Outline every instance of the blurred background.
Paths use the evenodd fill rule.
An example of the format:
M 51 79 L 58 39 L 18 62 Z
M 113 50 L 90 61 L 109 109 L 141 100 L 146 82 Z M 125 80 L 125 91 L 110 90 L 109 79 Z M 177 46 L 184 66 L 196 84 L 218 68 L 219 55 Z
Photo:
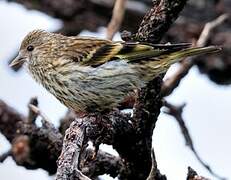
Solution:
M 37 96 L 39 101 L 39 107 L 49 118 L 55 126 L 59 126 L 59 120 L 66 113 L 67 109 L 61 104 L 50 94 L 33 80 L 23 68 L 17 71 L 11 69 L 8 66 L 9 61 L 15 56 L 21 41 L 28 32 L 35 29 L 44 29 L 44 30 L 61 32 L 68 35 L 87 35 L 105 38 L 106 26 L 110 19 L 108 14 L 110 14 L 113 3 L 99 4 L 97 0 L 89 2 L 95 2 L 86 7 L 80 5 L 82 1 L 47 1 L 44 0 L 35 4 L 28 0 L 19 0 L 14 2 L 15 1 L 0 1 L 0 20 L 1 24 L 0 33 L 0 98 L 21 113 L 26 114 L 28 110 L 27 105 L 31 97 Z M 209 40 L 209 44 L 223 45 L 224 47 L 222 54 L 210 57 L 201 57 L 198 61 L 197 66 L 193 67 L 178 87 L 167 99 L 171 103 L 179 105 L 185 102 L 187 104 L 183 113 L 184 118 L 194 141 L 195 148 L 204 161 L 208 163 L 215 172 L 229 179 L 231 178 L 230 164 L 231 160 L 231 145 L 230 141 L 231 135 L 231 113 L 230 109 L 231 97 L 231 59 L 230 55 L 231 37 L 231 23 L 229 18 L 224 24 L 218 27 Z M 176 179 L 185 179 L 188 165 L 192 167 L 200 174 L 214 179 L 202 166 L 197 160 L 193 154 L 185 144 L 183 137 L 175 120 L 162 112 L 157 123 L 154 133 L 155 140 L 154 144 L 159 170 L 171 180 Z M 163 42 L 192 42 L 196 40 L 200 34 L 206 22 L 211 21 L 222 13 L 226 13 L 230 14 L 231 8 L 231 0 L 218 1 L 206 0 L 193 2 L 192 0 L 186 8 L 175 24 L 164 38 Z M 23 167 L 17 166 L 10 157 L 4 163 L 0 164 L 0 178 L 10 180 L 21 179 L 28 180 L 54 179 L 45 171 L 40 169 L 36 170 L 27 170 Z M 134 32 L 138 26 L 144 14 L 149 7 L 152 1 L 129 1 L 127 10 L 121 30 L 128 30 Z M 0 135 L 0 153 L 4 153 L 10 148 L 10 144 L 6 140 L 3 135 Z M 177 69 L 179 65 L 175 65 L 170 68 L 165 78 L 171 76 Z M 116 153 L 105 145 L 100 147 L 111 153 Z M 119 32 L 114 38 L 114 40 L 120 40 Z M 127 20 L 132 17 L 132 22 Z

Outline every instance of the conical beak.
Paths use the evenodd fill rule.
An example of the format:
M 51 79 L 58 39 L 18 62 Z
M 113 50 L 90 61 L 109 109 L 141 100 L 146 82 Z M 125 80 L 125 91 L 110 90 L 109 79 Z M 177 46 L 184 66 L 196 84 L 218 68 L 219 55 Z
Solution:
M 20 54 L 8 65 L 11 67 L 19 66 L 23 64 L 26 60 L 24 56 L 23 58 Z

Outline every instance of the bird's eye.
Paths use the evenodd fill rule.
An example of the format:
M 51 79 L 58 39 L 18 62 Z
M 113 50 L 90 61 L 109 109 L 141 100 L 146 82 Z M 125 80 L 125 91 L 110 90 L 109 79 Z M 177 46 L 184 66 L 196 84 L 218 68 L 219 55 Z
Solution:
M 28 51 L 33 51 L 34 49 L 35 48 L 31 45 L 30 44 L 27 48 Z

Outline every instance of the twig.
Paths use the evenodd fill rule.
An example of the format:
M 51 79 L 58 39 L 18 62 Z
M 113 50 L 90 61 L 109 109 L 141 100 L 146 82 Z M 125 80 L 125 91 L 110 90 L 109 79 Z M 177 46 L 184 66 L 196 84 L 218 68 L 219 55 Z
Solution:
M 38 115 L 42 117 L 44 121 L 48 121 L 49 123 L 49 120 L 47 116 L 36 106 L 32 104 L 27 105 L 29 106 L 29 108 L 33 113 Z
M 109 24 L 108 23 L 107 32 L 107 39 L 108 39 L 112 40 L 114 35 L 115 35 L 115 34 L 119 29 L 123 20 L 124 15 L 125 11 L 125 8 L 127 0 L 116 0 L 115 3 L 113 10 L 113 12 L 111 20 Z
M 179 106 L 175 106 L 165 101 L 164 104 L 167 109 L 168 110 L 164 112 L 174 117 L 178 123 L 179 125 L 184 138 L 187 146 L 189 146 L 189 147 L 194 154 L 197 159 L 211 174 L 215 177 L 219 179 L 224 179 L 222 180 L 226 179 L 222 177 L 215 173 L 208 164 L 204 162 L 195 149 L 194 144 L 192 140 L 191 136 L 185 123 L 182 116 L 183 108 L 184 108 L 186 104 L 181 105 Z
M 162 95 L 163 97 L 170 95 L 174 90 L 180 83 L 182 79 L 186 76 L 191 68 L 194 64 L 195 62 L 195 58 L 188 58 L 184 60 L 183 60 L 179 68 L 176 73 L 172 76 L 170 78 L 166 79 L 162 85 L 162 91 L 161 89 Z M 197 48 L 198 47 L 205 46 L 210 36 L 211 36 L 211 32 L 218 26 L 222 24 L 229 16 L 227 14 L 223 14 L 214 20 L 210 22 L 206 23 L 198 40 L 196 43 Z
M 12 154 L 11 150 L 10 150 L 6 152 L 1 155 L 0 156 L 0 163 L 3 163 L 7 158 L 8 157 L 12 155 Z
M 39 114 L 34 111 L 33 112 L 32 108 L 29 106 L 32 105 L 36 107 L 38 106 L 38 102 L 37 97 L 33 97 L 33 99 L 32 97 L 28 105 L 29 109 L 28 115 L 28 119 L 27 117 L 29 123 L 34 123 L 38 115 Z
M 152 163 L 152 167 L 149 175 L 147 179 L 145 180 L 155 180 L 155 178 L 157 171 L 157 163 L 155 157 L 154 149 L 152 149 L 151 153 Z
M 77 179 L 84 180 L 90 180 L 87 176 L 83 175 L 78 169 L 79 164 L 79 160 L 80 154 L 84 147 L 85 141 L 85 134 L 87 126 L 89 125 L 88 122 L 83 122 L 82 119 L 77 119 L 76 117 L 75 121 L 72 122 L 70 126 L 66 131 L 65 136 L 63 142 L 63 146 L 61 154 L 58 160 L 58 167 L 57 171 L 56 180 L 73 180 L 77 178 Z
M 149 175 L 147 179 L 145 180 L 167 180 L 166 176 L 161 174 L 157 167 L 157 163 L 155 157 L 154 149 L 152 149 L 151 153 L 152 163 L 152 167 Z
M 52 123 L 51 124 L 47 116 L 36 106 L 32 104 L 30 104 L 28 105 L 31 112 L 34 113 L 34 116 L 39 116 L 43 119 L 41 120 L 42 126 L 42 128 L 49 130 L 50 130 L 51 134 L 53 132 L 55 132 L 53 133 L 58 132 L 59 135 L 59 133 L 57 129 L 56 129 Z
M 177 121 L 178 122 L 181 129 L 182 135 L 183 135 L 186 142 L 186 145 L 190 147 L 192 151 L 194 151 L 194 147 L 192 139 L 190 135 L 187 127 L 186 126 L 182 117 L 183 108 L 184 108 L 186 104 L 185 103 L 179 106 L 175 106 L 165 101 L 165 103 L 164 104 L 167 109 L 167 111 L 165 111 L 165 113 L 170 115 L 174 117 Z
M 187 178 L 186 180 L 210 180 L 206 178 L 198 175 L 197 172 L 190 167 L 188 167 L 188 171 Z
M 162 96 L 165 97 L 171 94 L 180 83 L 182 79 L 186 76 L 191 68 L 194 64 L 192 60 L 192 58 L 187 58 L 187 59 L 182 61 L 179 68 L 178 69 L 175 73 L 175 74 L 165 80 L 162 85 L 161 92 Z
M 210 36 L 212 31 L 217 27 L 224 23 L 224 21 L 228 19 L 229 15 L 227 14 L 223 14 L 219 16 L 219 17 L 212 21 L 207 23 L 206 24 L 203 29 L 199 38 L 196 44 L 198 47 L 205 46 L 206 42 L 208 42 Z

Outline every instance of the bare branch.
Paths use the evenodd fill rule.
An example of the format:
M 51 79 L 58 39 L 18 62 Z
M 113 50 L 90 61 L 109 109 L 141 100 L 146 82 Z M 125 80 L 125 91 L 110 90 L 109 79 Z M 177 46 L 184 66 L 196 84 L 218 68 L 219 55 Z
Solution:
M 190 167 L 188 167 L 188 171 L 187 178 L 186 180 L 209 180 L 209 179 L 198 175 L 197 172 Z
M 38 115 L 39 114 L 35 112 L 31 109 L 33 108 L 30 108 L 30 105 L 36 106 L 37 107 L 38 106 L 38 102 L 37 97 L 33 97 L 33 99 L 32 97 L 28 105 L 29 109 L 28 115 L 28 119 L 27 117 L 29 123 L 34 123 Z
M 154 149 L 153 148 L 151 152 L 152 162 L 152 167 L 149 175 L 147 179 L 145 180 L 167 180 L 166 176 L 161 174 L 157 167 L 157 163 L 155 157 Z
M 12 154 L 11 150 L 8 151 L 0 155 L 0 163 L 3 163 L 7 158 L 8 157 L 12 155 Z
M 107 32 L 107 39 L 112 40 L 115 34 L 119 29 L 122 23 L 125 11 L 126 4 L 127 0 L 116 0 L 115 3 L 113 10 L 113 12 L 111 20 L 109 24 L 108 23 Z
M 174 117 L 177 121 L 179 125 L 183 136 L 185 140 L 187 146 L 189 146 L 192 151 L 195 151 L 194 148 L 193 142 L 188 130 L 188 129 L 185 124 L 182 116 L 183 111 L 183 107 L 184 108 L 186 104 L 181 105 L 179 106 L 175 106 L 165 101 L 165 107 L 167 108 L 167 112 L 166 110 L 165 113 L 170 115 Z
M 162 96 L 164 97 L 170 95 L 180 83 L 182 79 L 186 76 L 191 68 L 194 64 L 192 60 L 192 58 L 187 58 L 181 62 L 180 66 L 176 72 L 175 73 L 175 74 L 165 80 L 162 85 L 161 92 Z
M 120 174 L 121 179 L 146 179 L 150 171 L 152 163 L 150 155 L 151 153 L 152 136 L 156 121 L 159 114 L 161 105 L 162 105 L 160 93 L 162 78 L 157 78 L 148 84 L 147 88 L 142 89 L 135 105 L 133 117 L 117 112 L 111 112 L 106 115 L 95 115 L 85 118 L 81 121 L 90 123 L 87 129 L 86 137 L 92 140 L 95 144 L 102 143 L 111 144 L 118 152 L 125 166 Z M 163 26 L 162 30 L 167 30 L 171 24 L 178 16 L 186 2 L 187 1 L 179 1 L 170 3 L 166 0 L 162 0 L 160 1 L 154 1 L 152 9 L 147 14 L 142 23 L 139 29 L 139 33 L 135 35 L 136 40 L 140 41 L 157 42 L 164 35 L 165 31 L 160 31 L 159 28 Z M 158 40 L 150 38 L 157 34 L 158 34 Z
M 70 126 L 66 131 L 65 136 L 63 142 L 63 146 L 61 154 L 59 157 L 58 162 L 58 167 L 57 171 L 56 180 L 73 180 L 77 178 L 77 179 L 84 180 L 90 180 L 89 178 L 84 175 L 78 170 L 80 154 L 84 147 L 85 141 L 85 137 L 86 129 L 88 125 L 88 122 L 83 122 L 82 119 L 77 119 L 76 117 L 75 121 L 72 122 Z
M 33 113 L 38 115 L 42 117 L 44 121 L 50 122 L 49 121 L 49 120 L 47 116 L 36 106 L 32 104 L 27 105 L 29 106 L 29 108 Z
M 229 17 L 229 15 L 227 14 L 223 14 L 219 16 L 219 17 L 212 21 L 205 24 L 204 29 L 203 29 L 199 38 L 196 44 L 199 47 L 207 45 L 205 44 L 207 43 L 212 31 L 217 27 L 224 23 L 224 21 L 228 19 Z
M 0 131 L 9 141 L 12 145 L 12 158 L 15 160 L 16 164 L 23 166 L 28 169 L 34 169 L 41 168 L 49 172 L 49 174 L 53 174 L 57 171 L 56 161 L 61 150 L 62 144 L 62 135 L 52 126 L 44 125 L 44 122 L 42 127 L 38 127 L 35 123 L 28 122 L 28 118 L 22 115 L 9 106 L 4 102 L 0 100 Z
M 192 140 L 191 136 L 186 125 L 182 116 L 183 110 L 186 104 L 180 105 L 182 106 L 175 106 L 165 101 L 164 104 L 167 109 L 168 110 L 164 112 L 174 117 L 178 123 L 180 127 L 182 134 L 185 140 L 187 146 L 189 146 L 189 147 L 194 154 L 197 159 L 203 166 L 205 168 L 215 177 L 219 179 L 224 179 L 224 178 L 215 173 L 208 164 L 204 162 L 195 149 L 194 144 Z
M 155 180 L 155 177 L 158 169 L 157 168 L 157 163 L 155 157 L 154 149 L 152 149 L 151 153 L 152 163 L 152 167 L 149 175 L 147 179 L 145 180 Z
M 183 60 L 175 74 L 169 78 L 165 80 L 162 86 L 162 96 L 167 96 L 171 94 L 174 90 L 180 83 L 182 79 L 186 76 L 191 68 L 195 63 L 195 61 L 196 57 L 191 57 L 184 60 Z M 214 20 L 210 22 L 205 25 L 199 38 L 195 45 L 198 47 L 205 46 L 208 40 L 211 35 L 211 33 L 214 29 L 225 21 L 228 17 L 228 15 L 227 14 L 223 14 Z

